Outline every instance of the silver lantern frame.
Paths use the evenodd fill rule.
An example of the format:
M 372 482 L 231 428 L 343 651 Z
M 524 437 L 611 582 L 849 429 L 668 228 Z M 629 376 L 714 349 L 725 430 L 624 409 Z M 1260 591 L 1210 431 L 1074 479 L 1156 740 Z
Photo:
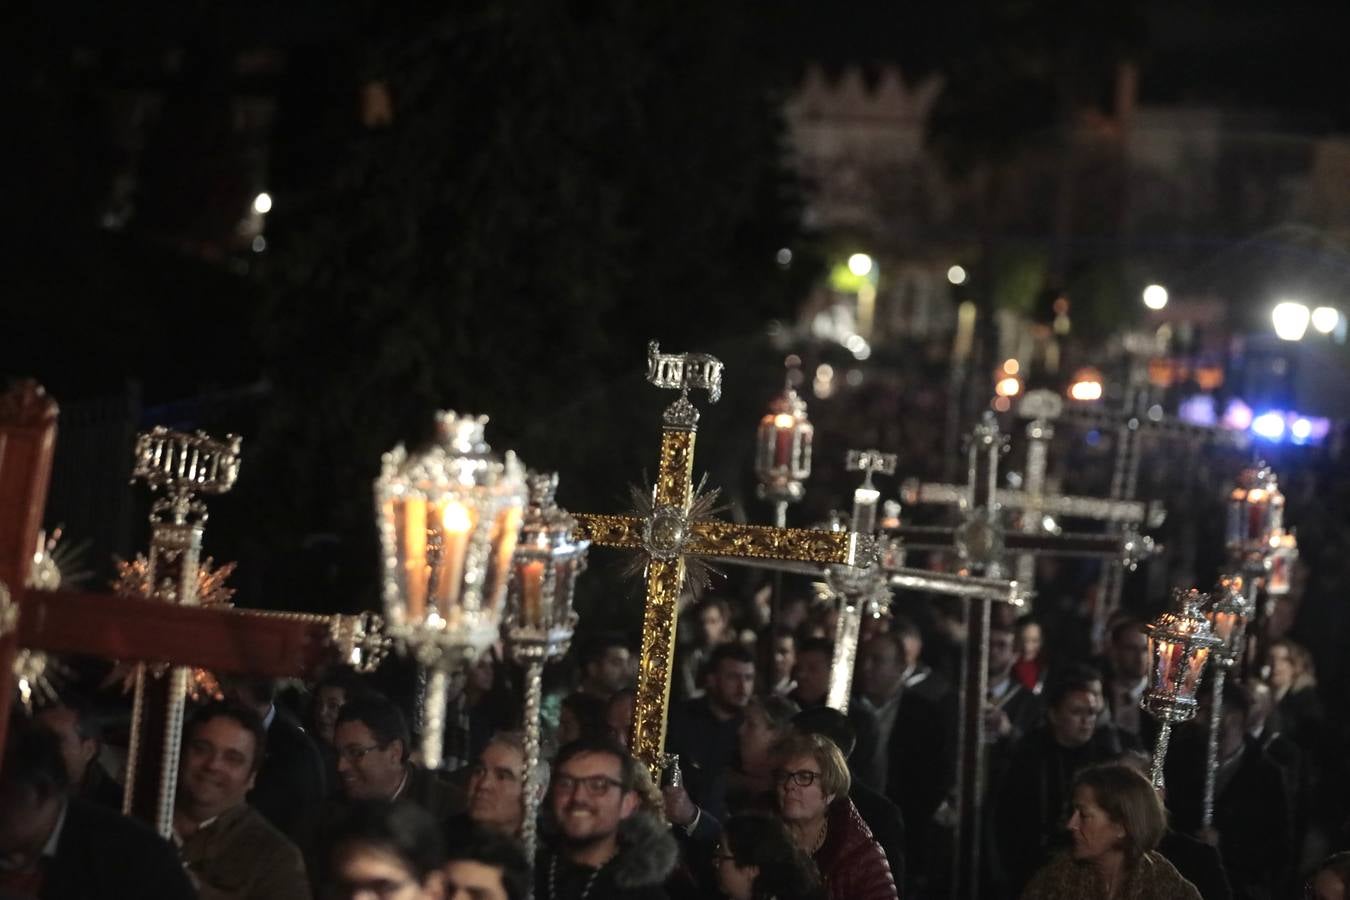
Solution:
M 1173 591 L 1173 608 L 1145 626 L 1151 660 L 1149 688 L 1140 700 L 1140 707 L 1158 720 L 1160 727 L 1153 755 L 1152 778 L 1155 787 L 1162 788 L 1164 784 L 1163 770 L 1172 726 L 1193 719 L 1198 708 L 1196 693 L 1211 651 L 1222 643 L 1201 611 L 1205 596 L 1195 589 Z

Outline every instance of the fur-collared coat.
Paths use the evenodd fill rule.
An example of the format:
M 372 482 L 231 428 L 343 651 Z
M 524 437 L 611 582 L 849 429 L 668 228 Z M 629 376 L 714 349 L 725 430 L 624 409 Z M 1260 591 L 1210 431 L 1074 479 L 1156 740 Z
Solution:
M 649 812 L 639 811 L 621 824 L 619 834 L 619 853 L 599 870 L 572 864 L 552 849 L 540 853 L 536 866 L 535 899 L 540 900 L 579 900 L 589 882 L 591 886 L 586 900 L 666 900 L 665 882 L 675 868 L 679 854 L 678 846 L 667 825 Z
M 1078 862 L 1063 853 L 1037 872 L 1021 896 L 1023 900 L 1095 900 L 1106 897 L 1106 891 L 1094 866 Z M 1202 900 L 1198 890 L 1180 875 L 1172 864 L 1156 852 L 1148 852 L 1129 868 L 1117 897 L 1121 900 Z

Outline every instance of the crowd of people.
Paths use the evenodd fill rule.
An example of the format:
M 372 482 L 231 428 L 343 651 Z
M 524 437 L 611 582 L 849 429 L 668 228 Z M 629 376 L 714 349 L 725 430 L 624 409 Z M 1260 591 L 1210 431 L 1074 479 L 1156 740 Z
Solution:
M 770 624 L 759 597 L 741 605 L 715 595 L 690 604 L 684 615 L 665 745 L 675 762 L 655 774 L 629 753 L 637 653 L 621 635 L 595 634 L 578 639 L 570 676 L 553 682 L 545 709 L 538 848 L 532 871 L 522 850 L 526 755 L 513 669 L 493 651 L 452 680 L 443 766 L 429 769 L 417 759 L 411 697 L 389 698 L 365 678 L 340 669 L 304 687 L 251 678 L 223 679 L 216 696 L 194 706 L 184 726 L 171 842 L 122 813 L 118 748 L 102 734 L 108 716 L 74 691 L 12 723 L 0 777 L 0 898 L 524 898 L 544 899 L 729 897 L 735 900 L 883 900 L 947 896 L 950 889 L 956 781 L 958 619 L 935 605 L 928 616 L 868 620 L 857 655 L 853 696 L 846 715 L 825 705 L 834 651 L 829 611 L 785 600 Z M 1162 793 L 1147 776 L 1157 723 L 1139 708 L 1151 662 L 1141 621 L 1118 615 L 1098 657 L 1051 646 L 1039 621 L 997 607 L 988 653 L 989 695 L 984 699 L 987 766 L 981 834 L 981 896 L 993 898 L 1345 898 L 1349 875 L 1344 724 L 1320 707 L 1310 655 L 1288 639 L 1272 641 L 1247 674 L 1224 688 L 1213 821 L 1200 823 L 1209 709 L 1175 731 Z

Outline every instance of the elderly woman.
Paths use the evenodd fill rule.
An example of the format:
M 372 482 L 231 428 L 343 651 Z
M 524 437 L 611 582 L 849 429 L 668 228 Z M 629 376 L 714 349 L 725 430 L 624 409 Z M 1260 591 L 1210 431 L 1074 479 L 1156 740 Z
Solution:
M 732 817 L 725 826 L 719 847 L 714 856 L 718 886 L 722 893 L 732 900 L 824 900 L 825 894 L 815 865 L 793 842 L 781 821 L 762 814 L 746 814 Z
M 815 861 L 830 900 L 898 900 L 898 894 L 886 856 L 849 798 L 850 778 L 846 760 L 837 745 L 819 734 L 792 734 L 775 745 L 773 753 L 779 815 L 795 845 Z
M 1022 900 L 1200 900 L 1200 892 L 1154 849 L 1166 831 L 1165 809 L 1147 776 L 1123 763 L 1084 768 L 1076 777 L 1073 789 L 1073 812 L 1068 825 L 1073 848 L 1038 871 L 1023 893 Z

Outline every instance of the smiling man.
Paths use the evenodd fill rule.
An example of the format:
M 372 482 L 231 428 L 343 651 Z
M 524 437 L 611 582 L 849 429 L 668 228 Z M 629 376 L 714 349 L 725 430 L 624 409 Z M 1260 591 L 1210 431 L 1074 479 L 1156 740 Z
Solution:
M 308 896 L 309 890 L 301 854 L 295 845 L 246 802 L 246 796 L 255 784 L 266 740 L 261 718 L 246 706 L 220 703 L 201 708 L 186 730 L 174 816 L 174 830 L 184 865 L 203 900 L 267 900 Z
M 437 822 L 444 823 L 449 816 L 463 808 L 462 798 L 454 787 L 437 772 L 421 768 L 410 760 L 411 743 L 407 724 L 398 708 L 386 698 L 372 694 L 348 701 L 340 710 L 334 732 L 341 792 L 347 800 L 407 800 L 426 809 Z
M 664 883 L 677 862 L 678 848 L 667 827 L 652 813 L 643 809 L 638 789 L 638 763 L 616 742 L 600 740 L 581 740 L 563 747 L 556 758 L 549 801 L 559 829 L 556 846 L 539 854 L 535 874 L 535 897 L 539 900 L 579 900 L 583 898 L 631 900 L 665 900 Z

